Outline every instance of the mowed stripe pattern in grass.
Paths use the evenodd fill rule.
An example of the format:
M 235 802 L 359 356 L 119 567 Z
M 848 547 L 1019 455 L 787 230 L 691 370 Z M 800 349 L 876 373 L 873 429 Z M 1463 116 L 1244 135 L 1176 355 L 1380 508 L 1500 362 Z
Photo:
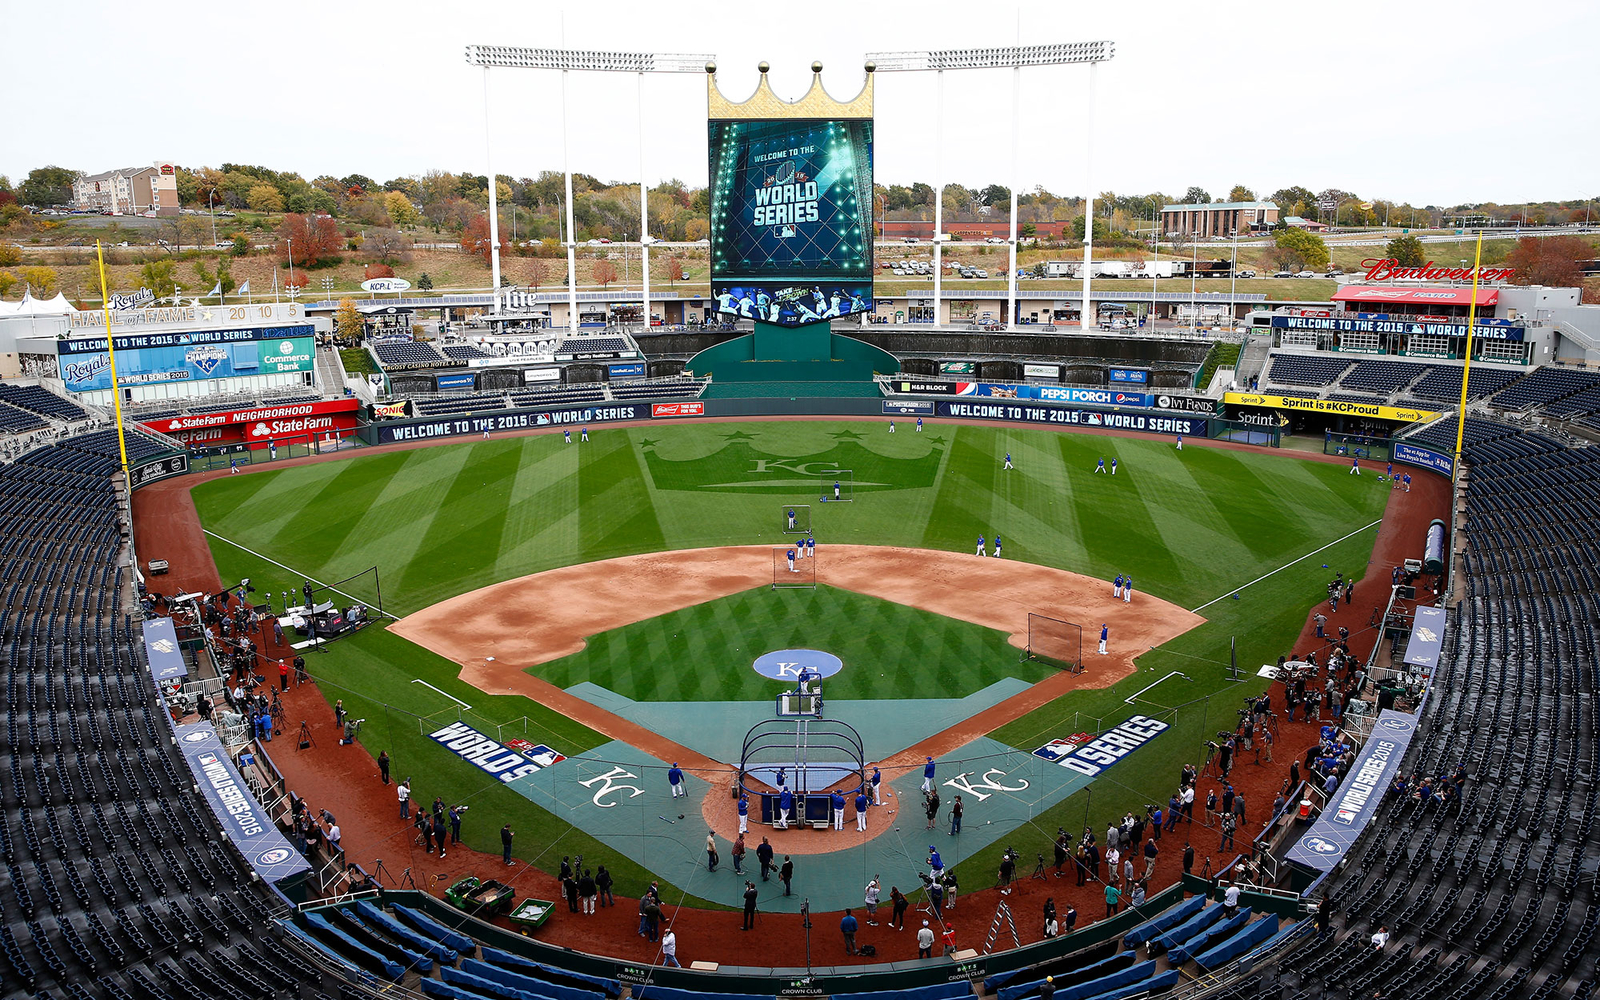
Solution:
M 924 433 L 887 434 L 886 422 L 700 424 L 628 429 L 592 428 L 590 443 L 566 445 L 558 435 L 471 442 L 216 479 L 195 489 L 206 527 L 296 568 L 330 581 L 379 565 L 388 607 L 406 612 L 497 581 L 559 566 L 640 552 L 741 543 L 784 544 L 778 511 L 785 502 L 808 502 L 824 559 L 829 541 L 918 546 L 970 552 L 978 535 L 1005 537 L 1005 555 L 1105 578 L 1131 572 L 1139 588 L 1188 607 L 1197 605 L 1380 516 L 1387 494 L 1369 477 L 1349 477 L 1342 466 L 1195 446 L 1179 454 L 1168 440 L 1101 437 L 1009 427 L 928 425 Z M 809 478 L 783 466 L 825 466 L 831 457 L 865 466 L 862 449 L 873 452 L 872 481 L 884 483 L 847 504 L 820 503 Z M 1120 459 L 1118 475 L 1092 473 L 1099 457 Z M 796 483 L 789 491 L 762 486 L 780 479 Z M 753 483 L 765 491 L 756 493 L 727 483 Z M 1016 468 L 1001 467 L 1009 450 Z
M 786 648 L 820 648 L 841 657 L 846 667 L 826 684 L 832 699 L 959 698 L 1008 676 L 1033 683 L 1052 669 L 1037 663 L 1019 663 L 1019 653 L 1001 632 L 824 585 L 813 591 L 751 590 L 593 636 L 583 651 L 531 669 L 533 673 L 564 689 L 586 680 L 637 701 L 763 701 L 792 686 L 757 675 L 750 664 L 763 653 Z

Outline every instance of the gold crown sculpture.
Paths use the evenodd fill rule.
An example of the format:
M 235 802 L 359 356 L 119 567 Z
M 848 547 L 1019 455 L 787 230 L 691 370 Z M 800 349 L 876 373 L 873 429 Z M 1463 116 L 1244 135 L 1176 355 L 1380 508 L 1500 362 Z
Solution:
M 865 66 L 865 79 L 861 91 L 852 100 L 841 102 L 829 95 L 821 81 L 822 62 L 812 62 L 813 80 L 806 94 L 792 103 L 781 100 L 772 90 L 768 79 L 769 63 L 764 61 L 759 64 L 760 80 L 754 93 L 742 102 L 730 101 L 720 90 L 716 81 L 716 64 L 711 62 L 706 63 L 708 103 L 708 117 L 713 120 L 783 119 L 870 119 L 873 115 L 873 86 L 875 65 L 869 61 Z

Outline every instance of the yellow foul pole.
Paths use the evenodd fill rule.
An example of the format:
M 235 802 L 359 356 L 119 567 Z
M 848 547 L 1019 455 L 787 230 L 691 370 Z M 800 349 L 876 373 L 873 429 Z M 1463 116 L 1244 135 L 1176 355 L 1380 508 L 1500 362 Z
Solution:
M 120 403 L 120 390 L 117 378 L 109 299 L 103 251 L 101 244 L 97 239 L 96 245 L 103 304 L 103 312 L 105 323 L 114 407 L 122 471 L 124 478 L 124 488 L 129 492 L 130 500 L 132 487 L 128 463 L 122 411 Z
M 1470 367 L 1481 261 L 1482 243 L 1482 229 L 1479 230 L 1474 262 L 1471 300 L 1469 304 L 1469 318 L 1465 346 L 1465 354 L 1458 415 L 1458 430 L 1456 438 L 1453 469 L 1458 475 L 1460 467 L 1468 393 L 1468 382 Z

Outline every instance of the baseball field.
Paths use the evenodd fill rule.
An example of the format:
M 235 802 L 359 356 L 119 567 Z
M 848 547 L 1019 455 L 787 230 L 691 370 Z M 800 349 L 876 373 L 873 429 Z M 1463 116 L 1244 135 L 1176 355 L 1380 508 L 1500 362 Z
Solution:
M 750 669 L 760 653 L 797 647 L 829 651 L 847 665 L 828 685 L 830 714 L 851 720 L 900 797 L 914 796 L 924 747 L 952 774 L 1000 768 L 1032 783 L 1015 810 L 997 809 L 956 860 L 976 883 L 1019 827 L 1048 836 L 1166 796 L 1183 761 L 1196 759 L 1213 730 L 1233 728 L 1240 697 L 1265 685 L 1254 670 L 1291 649 L 1333 571 L 1364 575 L 1390 490 L 1345 466 L 1246 449 L 1174 446 L 1174 441 L 929 422 L 924 431 L 883 421 L 743 421 L 590 428 L 587 443 L 552 433 L 397 450 L 210 479 L 192 492 L 223 582 L 249 577 L 260 594 L 296 593 L 305 577 L 332 584 L 376 566 L 392 627 L 372 627 L 308 656 L 322 693 L 365 720 L 360 741 L 371 755 L 386 749 L 419 798 L 472 803 L 466 844 L 497 854 L 502 821 L 517 828 L 517 857 L 548 869 L 564 854 L 607 857 L 622 895 L 654 877 L 711 906 L 735 901 L 724 888 L 695 879 L 695 857 L 708 825 L 721 837 L 727 775 L 748 722 L 770 715 L 778 684 Z M 1171 729 L 1094 782 L 1053 782 L 1034 750 L 1052 740 L 1111 728 L 1137 712 L 1168 719 Z M 496 739 L 539 743 L 568 758 L 518 782 L 499 782 L 427 735 L 458 720 Z M 1073 675 L 1020 655 L 1028 611 L 1082 624 L 1085 672 Z M 816 589 L 773 590 L 772 547 L 786 547 L 785 508 L 802 503 L 817 537 Z M 667 754 L 683 755 L 705 823 L 677 823 L 665 803 Z M 640 791 L 607 804 L 595 790 L 604 773 L 626 773 Z M 849 469 L 849 503 L 822 501 L 824 472 Z M 1111 604 L 1110 579 L 1132 576 L 1134 600 Z M 1005 539 L 1001 563 L 973 555 L 980 534 L 992 553 L 997 533 Z M 342 588 L 353 599 L 376 602 L 370 576 Z M 914 853 L 897 832 L 872 848 L 896 856 Z M 1235 640 L 1244 684 L 1228 680 L 1229 642 Z M 1093 652 L 1101 620 L 1112 623 L 1106 659 Z M 868 851 L 867 837 L 807 853 Z M 1116 476 L 1092 471 L 1116 458 Z

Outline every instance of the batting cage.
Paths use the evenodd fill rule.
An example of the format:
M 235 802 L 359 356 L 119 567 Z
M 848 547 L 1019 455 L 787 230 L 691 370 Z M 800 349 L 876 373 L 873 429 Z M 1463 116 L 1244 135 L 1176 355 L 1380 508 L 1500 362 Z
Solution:
M 867 774 L 864 744 L 858 732 L 847 723 L 803 714 L 797 718 L 763 720 L 748 731 L 741 751 L 738 786 L 752 798 L 752 819 L 759 804 L 761 822 L 774 823 L 779 789 L 789 788 L 796 799 L 794 810 L 788 817 L 790 822 L 828 819 L 827 793 L 835 787 L 852 794 L 866 785 Z
M 1083 664 L 1081 653 L 1081 625 L 1029 612 L 1028 619 L 1028 641 L 1022 659 L 1046 662 L 1074 672 L 1081 671 Z
M 784 534 L 792 534 L 809 535 L 812 529 L 811 520 L 811 509 L 809 504 L 788 504 L 780 506 L 779 519 Z
M 853 470 L 847 469 L 823 470 L 819 477 L 819 494 L 822 502 L 850 502 L 853 498 Z
M 772 548 L 773 589 L 816 589 L 816 556 L 805 553 L 797 539 L 797 544 Z

